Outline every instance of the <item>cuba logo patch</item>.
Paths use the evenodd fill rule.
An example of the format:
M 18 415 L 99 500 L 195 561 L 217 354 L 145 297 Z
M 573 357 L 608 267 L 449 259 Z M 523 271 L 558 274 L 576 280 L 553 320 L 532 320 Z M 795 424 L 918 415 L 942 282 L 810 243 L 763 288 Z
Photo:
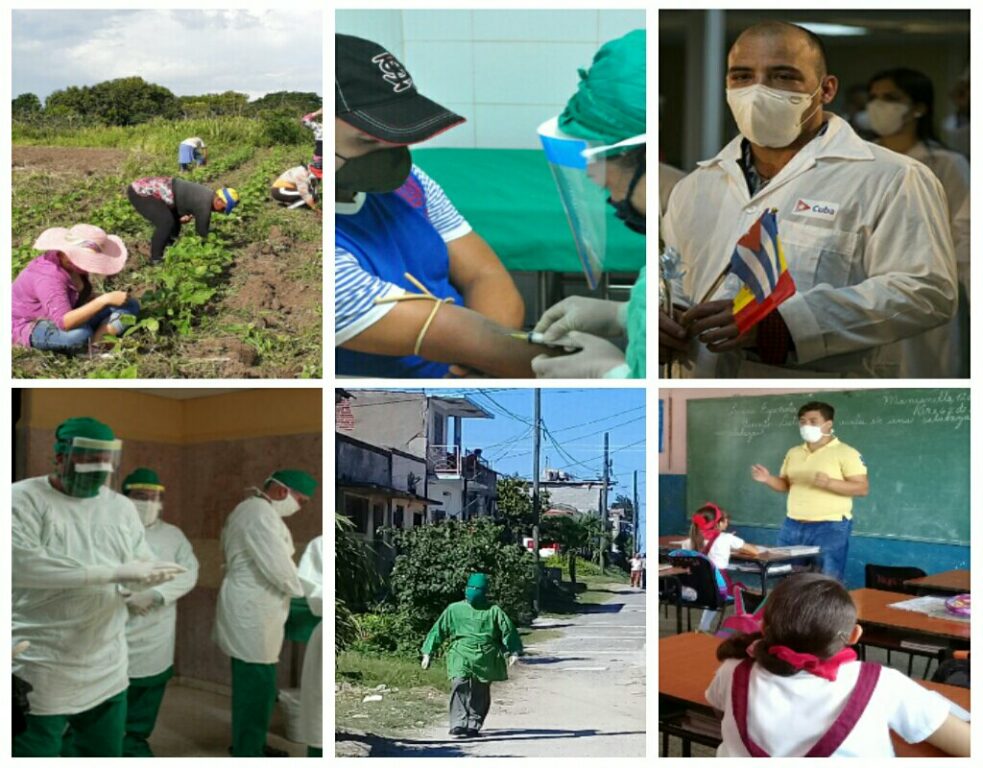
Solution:
M 834 219 L 838 212 L 839 204 L 833 202 L 813 200 L 802 198 L 797 198 L 792 210 L 791 214 L 830 221 Z

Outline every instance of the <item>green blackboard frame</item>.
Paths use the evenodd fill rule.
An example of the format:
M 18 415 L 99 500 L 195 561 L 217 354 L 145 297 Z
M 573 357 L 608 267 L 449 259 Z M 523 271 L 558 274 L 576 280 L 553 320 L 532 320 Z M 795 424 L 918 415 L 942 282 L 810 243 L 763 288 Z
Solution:
M 970 391 L 966 389 L 866 389 L 845 391 L 696 399 L 687 401 L 687 504 L 690 512 L 708 500 L 717 502 L 730 512 L 734 525 L 779 528 L 785 516 L 786 497 L 750 479 L 750 465 L 762 462 L 776 475 L 788 449 L 799 443 L 796 413 L 801 405 L 812 400 L 826 401 L 836 408 L 835 433 L 841 440 L 859 450 L 869 470 L 871 490 L 867 497 L 854 499 L 854 536 L 966 545 L 970 540 Z

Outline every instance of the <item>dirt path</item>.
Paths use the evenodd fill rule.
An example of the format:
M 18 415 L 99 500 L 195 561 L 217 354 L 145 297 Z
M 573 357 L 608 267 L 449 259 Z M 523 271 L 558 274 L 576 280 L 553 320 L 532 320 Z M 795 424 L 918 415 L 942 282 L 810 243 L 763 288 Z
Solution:
M 117 172 L 122 166 L 131 153 L 125 150 L 106 148 L 65 147 L 49 146 L 27 146 L 19 145 L 12 148 L 12 167 L 14 171 L 41 171 L 52 174 L 79 175 L 107 174 Z
M 513 669 L 509 682 L 492 686 L 492 706 L 480 738 L 459 740 L 448 736 L 446 720 L 412 737 L 396 738 L 388 745 L 387 754 L 424 757 L 643 757 L 645 753 L 645 594 L 617 584 L 602 587 L 616 593 L 607 604 L 583 606 L 587 612 L 570 617 L 536 620 L 535 629 L 557 628 L 563 636 L 528 648 L 528 654 Z

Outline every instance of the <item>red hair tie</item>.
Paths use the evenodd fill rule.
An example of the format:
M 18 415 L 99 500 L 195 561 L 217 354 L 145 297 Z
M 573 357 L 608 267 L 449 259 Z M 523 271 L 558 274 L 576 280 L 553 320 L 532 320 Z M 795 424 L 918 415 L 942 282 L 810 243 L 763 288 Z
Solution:
M 775 656 L 798 670 L 802 670 L 819 677 L 832 681 L 836 680 L 838 669 L 842 664 L 856 660 L 857 656 L 851 648 L 844 648 L 836 654 L 823 660 L 812 654 L 796 652 L 786 646 L 774 645 L 768 648 L 768 653 Z

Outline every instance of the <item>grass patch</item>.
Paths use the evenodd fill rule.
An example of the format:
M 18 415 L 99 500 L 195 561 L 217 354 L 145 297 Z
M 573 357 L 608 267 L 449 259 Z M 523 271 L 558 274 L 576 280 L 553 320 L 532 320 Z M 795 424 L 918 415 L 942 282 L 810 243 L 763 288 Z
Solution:
M 438 658 L 428 670 L 422 670 L 418 661 L 403 658 L 370 656 L 346 650 L 336 656 L 336 680 L 340 685 L 335 698 L 336 728 L 353 729 L 386 735 L 404 732 L 412 728 L 422 728 L 438 720 L 445 714 L 450 686 L 443 660 Z M 365 695 L 382 694 L 382 701 L 364 702 Z M 374 690 L 381 685 L 388 687 L 385 692 Z
M 563 633 L 561 630 L 548 628 L 539 629 L 535 628 L 520 628 L 518 631 L 524 646 L 535 645 L 562 637 Z
M 617 579 L 599 576 L 595 576 L 584 579 L 578 579 L 578 583 L 587 586 L 587 590 L 574 594 L 572 590 L 552 591 L 544 603 L 544 609 L 540 615 L 545 618 L 568 616 L 579 613 L 582 606 L 602 604 L 612 599 L 616 595 L 608 588 L 611 583 L 624 583 Z

